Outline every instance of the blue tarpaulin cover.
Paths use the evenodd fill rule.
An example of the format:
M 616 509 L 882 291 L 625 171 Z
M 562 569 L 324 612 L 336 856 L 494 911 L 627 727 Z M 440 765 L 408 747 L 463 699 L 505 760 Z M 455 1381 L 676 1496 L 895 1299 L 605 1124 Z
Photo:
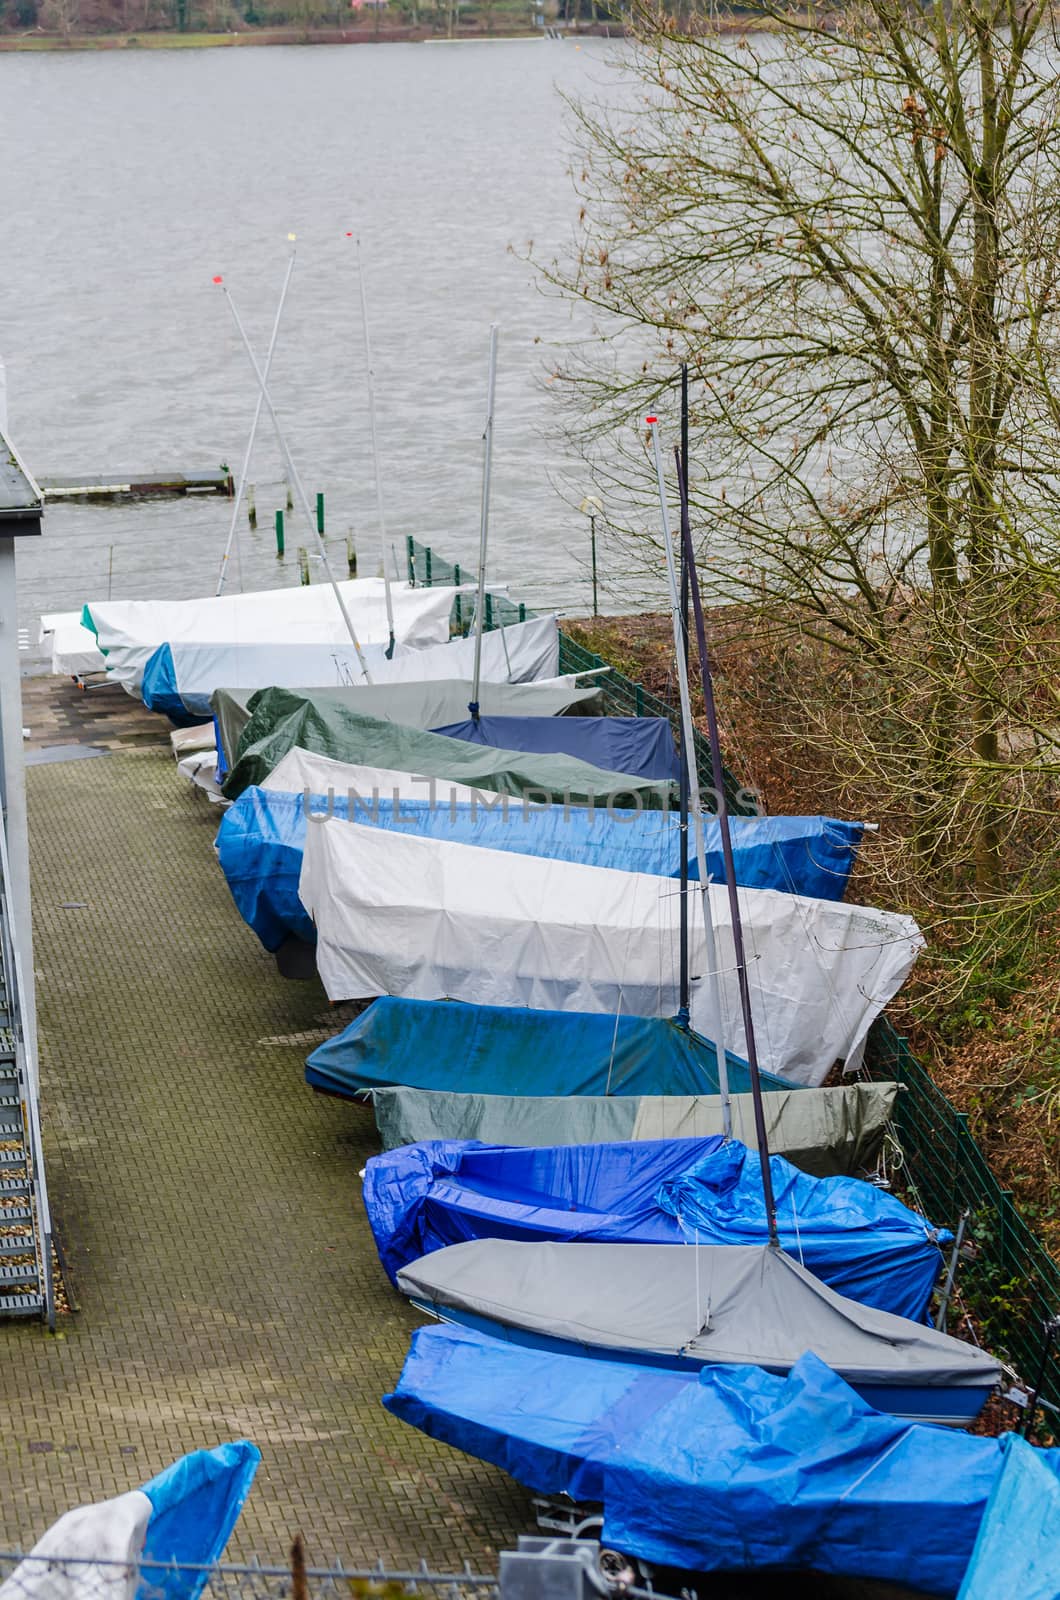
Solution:
M 534 1493 L 567 1494 L 579 1501 L 602 1500 L 605 1464 L 616 1449 L 695 1379 L 693 1375 L 527 1349 L 456 1326 L 440 1325 L 417 1329 L 395 1391 L 383 1399 L 384 1406 L 393 1414 L 431 1436 L 505 1470 Z
M 664 1182 L 681 1174 L 702 1155 L 723 1148 L 721 1137 L 531 1148 L 491 1146 L 474 1141 L 423 1141 L 368 1159 L 364 1176 L 364 1203 L 382 1263 L 393 1281 L 403 1266 L 447 1245 L 487 1236 L 515 1239 L 682 1242 L 678 1228 L 657 1206 L 654 1195 Z
M 1000 1441 L 1005 1460 L 989 1498 L 979 1534 L 959 1595 L 959 1600 L 999 1600 L 1003 1597 L 1024 1600 L 1055 1600 L 1060 1594 L 1060 1480 L 1052 1466 L 1058 1452 L 1038 1450 L 1013 1433 Z
M 1003 1455 L 1000 1441 L 908 1422 L 874 1411 L 813 1354 L 805 1354 L 785 1379 L 754 1368 L 708 1367 L 695 1376 L 525 1348 L 444 1324 L 417 1330 L 396 1390 L 383 1401 L 389 1411 L 434 1437 L 502 1468 L 533 1492 L 603 1502 L 606 1543 L 654 1563 L 699 1571 L 795 1568 L 890 1581 L 942 1596 L 956 1595 Z M 1039 1457 L 1047 1473 L 1060 1474 L 1060 1451 Z
M 220 1559 L 249 1492 L 261 1455 L 256 1446 L 248 1441 L 237 1441 L 185 1455 L 142 1487 L 154 1507 L 147 1531 L 144 1549 L 144 1560 L 188 1567 L 208 1566 Z M 175 1570 L 170 1574 L 150 1573 L 138 1590 L 138 1600 L 198 1600 L 210 1574 Z
M 710 1094 L 718 1091 L 716 1050 L 710 1041 L 665 1019 L 529 1009 L 386 997 L 377 1000 L 339 1034 L 314 1050 L 307 1060 L 306 1079 L 312 1086 L 349 1097 L 373 1088 L 400 1084 L 419 1088 L 534 1096 L 604 1094 Z M 730 1091 L 734 1093 L 750 1091 L 750 1073 L 745 1061 L 727 1052 Z M 792 1083 L 764 1072 L 762 1087 L 792 1089 Z
M 393 1280 L 402 1267 L 428 1253 L 470 1239 L 493 1238 L 657 1244 L 762 1245 L 768 1233 L 758 1160 L 742 1143 L 713 1138 L 621 1142 L 539 1148 L 491 1146 L 474 1141 L 423 1141 L 370 1158 L 365 1169 L 364 1201 L 382 1263 Z M 919 1320 L 944 1259 L 926 1221 L 895 1198 L 856 1177 L 814 1178 L 779 1157 L 771 1158 L 780 1246 L 838 1293 L 871 1307 Z
M 352 815 L 358 823 L 525 854 L 664 876 L 679 875 L 679 821 L 661 812 L 588 810 L 558 805 L 527 808 L 519 800 L 501 796 L 499 806 L 432 804 L 429 800 L 403 800 L 396 811 L 393 799 L 368 796 L 354 800 Z M 226 812 L 216 838 L 220 862 L 239 911 L 268 950 L 275 950 L 290 936 L 313 943 L 316 932 L 298 897 L 298 884 L 308 823 L 306 797 L 250 786 Z M 740 885 L 779 889 L 822 898 L 841 898 L 858 846 L 861 826 L 820 818 L 734 818 L 734 857 Z M 320 815 L 351 816 L 349 795 L 311 796 L 309 808 Z M 707 870 L 716 881 L 723 878 L 718 823 L 707 822 Z M 689 876 L 699 878 L 694 850 Z
M 939 1245 L 952 1241 L 950 1232 L 937 1229 L 895 1197 L 858 1178 L 843 1177 L 815 1178 L 801 1171 L 782 1156 L 770 1158 L 780 1246 L 838 1292 L 865 1304 L 918 1320 L 924 1319 L 932 1289 L 944 1262 Z M 660 1207 L 678 1223 L 685 1238 L 703 1243 L 763 1243 L 768 1231 L 758 1155 L 736 1140 L 701 1157 L 682 1176 L 664 1183 L 657 1197 Z
M 437 734 L 501 749 L 570 754 L 605 769 L 655 779 L 679 780 L 680 766 L 670 723 L 665 717 L 581 717 L 568 716 L 546 719 L 510 716 L 484 716 L 433 729 Z

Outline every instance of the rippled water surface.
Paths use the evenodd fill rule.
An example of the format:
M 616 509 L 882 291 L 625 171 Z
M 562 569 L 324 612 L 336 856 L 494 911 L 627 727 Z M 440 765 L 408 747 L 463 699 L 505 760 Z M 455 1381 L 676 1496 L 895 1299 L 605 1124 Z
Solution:
M 298 255 L 271 381 L 296 463 L 311 494 L 324 490 L 335 558 L 352 526 L 365 575 L 379 564 L 352 228 L 361 235 L 370 302 L 389 543 L 412 533 L 466 562 L 475 559 L 488 323 L 501 324 L 492 526 L 492 576 L 538 604 L 584 607 L 586 524 L 567 501 L 585 489 L 558 441 L 546 380 L 552 347 L 586 328 L 563 303 L 542 294 L 512 247 L 564 248 L 573 236 L 578 205 L 568 171 L 570 134 L 559 90 L 611 94 L 616 44 L 518 41 L 452 46 L 404 45 L 0 56 L 1 200 L 4 223 L 0 350 L 7 363 L 10 432 L 38 474 L 239 465 L 253 411 L 255 383 L 213 275 L 223 273 L 255 344 L 265 346 L 294 231 Z M 96 508 L 67 506 L 49 511 L 44 540 L 21 550 L 22 619 L 94 598 L 212 593 L 231 510 L 226 500 Z M 276 561 L 271 517 L 282 496 L 280 454 L 264 426 L 253 470 L 261 529 L 252 537 L 241 522 L 238 580 L 247 588 L 297 580 L 295 551 L 307 536 L 295 519 L 283 567 Z

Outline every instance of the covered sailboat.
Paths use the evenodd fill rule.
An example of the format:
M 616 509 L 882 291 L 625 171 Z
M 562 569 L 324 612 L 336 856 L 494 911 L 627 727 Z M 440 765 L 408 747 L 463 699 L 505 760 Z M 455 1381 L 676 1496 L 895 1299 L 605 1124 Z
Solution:
M 217 643 L 227 641 L 271 644 L 275 641 L 350 644 L 349 628 L 330 583 L 184 600 L 93 601 L 84 604 L 82 623 L 94 635 L 112 679 L 139 696 L 144 669 L 159 645 L 189 642 Z M 449 638 L 451 609 L 459 590 L 453 587 L 413 588 L 405 582 L 388 584 L 397 642 L 417 647 L 443 643 Z M 387 585 L 383 578 L 349 580 L 336 585 L 362 646 L 380 646 L 379 659 L 384 656 L 389 637 Z
M 534 1493 L 603 1505 L 603 1538 L 612 1547 L 660 1565 L 703 1571 L 807 1570 L 901 1583 L 928 1593 L 953 1596 L 962 1579 L 1002 1457 L 1002 1442 L 907 1423 L 873 1409 L 814 1354 L 805 1353 L 783 1377 L 751 1367 L 710 1367 L 684 1374 L 512 1346 L 463 1328 L 433 1325 L 416 1331 L 397 1386 L 382 1402 L 390 1412 L 433 1438 L 501 1468 Z M 1058 1474 L 1060 1451 L 1041 1452 L 1047 1472 Z
M 386 995 L 426 999 L 448 996 L 478 1004 L 669 1016 L 680 1006 L 677 942 L 679 897 L 662 879 L 645 874 L 535 858 L 440 840 L 388 834 L 335 818 L 307 832 L 299 894 L 317 929 L 317 968 L 332 1001 Z M 757 957 L 752 978 L 759 1012 L 762 1065 L 776 1074 L 813 1085 L 821 1082 L 838 1058 L 856 1067 L 871 1023 L 904 981 L 923 942 L 913 919 L 893 913 L 761 889 L 740 892 L 740 912 Z M 724 889 L 711 885 L 707 893 L 718 936 L 731 937 L 731 903 Z M 692 995 L 691 1022 L 707 1035 L 715 1031 L 709 995 L 698 984 Z M 726 963 L 718 975 L 727 1015 L 738 1015 L 738 975 Z M 712 973 L 702 928 L 690 940 L 692 973 Z M 500 754 L 449 740 L 451 747 L 489 759 Z M 734 1025 L 731 1043 L 738 1054 L 746 1048 L 744 1029 Z M 552 755 L 521 760 L 570 761 Z
M 742 1142 L 714 1137 L 535 1148 L 479 1145 L 475 1142 L 432 1141 L 406 1146 L 369 1159 L 364 1172 L 364 1203 L 382 1263 L 392 1280 L 415 1259 L 459 1242 L 487 1238 L 683 1245 L 758 1245 L 769 1239 L 760 1177 Z M 943 1263 L 940 1246 L 951 1238 L 892 1196 L 857 1178 L 813 1178 L 775 1154 L 770 1160 L 780 1245 L 826 1284 L 861 1304 L 921 1320 Z
M 301 691 L 270 688 L 256 692 L 250 703 L 251 714 L 239 738 L 237 756 L 223 783 L 226 797 L 234 800 L 249 785 L 259 783 L 295 745 L 340 760 L 453 779 L 475 787 L 528 796 L 538 803 L 593 803 L 660 808 L 670 804 L 671 784 L 607 771 L 568 755 L 503 751 L 473 746 L 394 721 L 386 721 L 356 709 L 356 690 Z M 482 685 L 484 698 L 493 690 L 528 693 L 541 685 Z M 380 692 L 417 691 L 421 685 L 379 686 Z
M 376 827 L 548 858 L 677 877 L 682 836 L 677 818 L 661 813 L 577 809 L 570 806 L 496 806 L 497 796 L 452 800 L 442 795 L 400 793 L 396 802 L 385 786 L 357 781 L 341 786 L 341 764 L 331 763 L 340 779 L 317 789 L 280 790 L 273 772 L 267 786 L 246 788 L 227 812 L 216 840 L 220 862 L 240 913 L 270 951 L 288 937 L 314 942 L 315 930 L 297 895 L 306 831 L 316 816 L 335 815 Z M 807 877 L 828 887 L 844 883 L 857 844 L 846 845 L 847 868 L 828 873 L 819 857 L 841 858 L 840 830 L 847 826 L 825 818 L 747 818 L 738 833 L 737 872 L 747 868 L 756 882 L 773 867 L 773 887 L 786 888 L 795 863 L 803 861 Z M 708 871 L 720 864 L 720 850 L 708 855 Z M 699 867 L 693 854 L 688 873 L 694 879 Z M 718 832 L 707 823 L 708 840 Z
M 210 716 L 210 696 L 218 687 L 251 690 L 266 687 L 366 685 L 357 652 L 350 641 L 188 640 L 161 643 L 145 664 L 140 689 L 145 706 L 173 717 Z M 558 626 L 553 616 L 517 624 L 489 636 L 484 680 L 519 684 L 559 678 Z M 381 645 L 363 646 L 373 685 L 469 679 L 472 641 L 461 639 L 420 647 L 397 643 L 391 658 Z
M 964 1426 L 975 1419 L 1000 1376 L 1000 1365 L 987 1352 L 899 1315 L 860 1304 L 823 1283 L 796 1259 L 771 1245 L 704 1245 L 685 1248 L 650 1244 L 529 1242 L 491 1237 L 448 1246 L 404 1267 L 398 1275 L 398 1288 L 416 1303 L 436 1315 L 521 1344 L 672 1369 L 722 1364 L 785 1373 L 810 1349 L 850 1383 L 869 1404 L 908 1418 Z
M 254 717 L 253 737 L 258 741 L 291 716 L 295 706 L 311 706 L 324 727 L 331 725 L 341 729 L 343 716 L 365 716 L 424 732 L 441 715 L 466 702 L 468 683 L 457 678 L 350 684 L 334 680 L 331 684 L 312 688 L 268 684 L 265 688 L 241 690 L 226 686 L 210 695 L 218 734 L 219 764 L 223 772 L 243 749 L 246 730 Z M 482 686 L 482 697 L 488 705 L 518 709 L 528 720 L 559 717 L 574 706 L 585 713 L 599 705 L 600 689 L 569 676 L 521 684 L 491 683 Z
M 722 1101 L 716 1091 L 693 1094 L 506 1095 L 396 1086 L 377 1086 L 370 1095 L 384 1151 L 426 1140 L 480 1140 L 486 1144 L 545 1146 L 663 1138 L 700 1138 L 724 1132 Z M 769 1149 L 814 1176 L 864 1175 L 876 1166 L 898 1092 L 895 1082 L 858 1082 L 840 1086 L 765 1090 L 762 1098 Z M 742 1093 L 730 1095 L 729 1108 L 732 1134 L 745 1142 L 755 1138 L 752 1096 Z M 447 1062 L 451 1082 L 460 1083 L 460 1060 L 454 1056 Z
M 443 735 L 488 747 L 569 753 L 605 768 L 657 779 L 679 780 L 679 760 L 669 720 L 659 716 L 583 718 L 569 715 L 562 724 L 545 726 L 524 716 L 476 716 L 433 729 Z
M 711 1041 L 667 1018 L 531 1010 L 524 1008 L 401 999 L 383 996 L 307 1058 L 306 1079 L 316 1089 L 347 1096 L 399 1083 L 427 1089 L 457 1087 L 470 1091 L 519 1094 L 692 1095 L 719 1091 L 717 1052 Z M 736 1093 L 750 1089 L 748 1064 L 731 1053 L 727 1054 L 729 1086 Z M 790 1088 L 785 1082 L 765 1074 L 765 1087 Z

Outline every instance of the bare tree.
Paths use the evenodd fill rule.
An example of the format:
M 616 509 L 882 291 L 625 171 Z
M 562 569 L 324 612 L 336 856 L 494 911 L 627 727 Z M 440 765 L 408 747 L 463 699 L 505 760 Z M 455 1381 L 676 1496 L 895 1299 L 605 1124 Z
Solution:
M 575 262 L 543 264 L 547 279 L 596 308 L 598 337 L 560 374 L 629 572 L 658 570 L 650 524 L 643 414 L 670 401 L 675 365 L 686 360 L 692 372 L 695 499 L 707 573 L 715 598 L 742 602 L 808 643 L 836 691 L 802 696 L 800 737 L 812 736 L 901 823 L 905 866 L 965 893 L 972 878 L 983 897 L 1037 893 L 1027 846 L 1051 826 L 1060 762 L 1060 595 L 1060 328 L 1060 106 L 1051 13 L 1042 0 L 936 0 L 922 6 L 894 0 L 839 6 L 826 1 L 808 12 L 741 7 L 742 33 L 724 32 L 725 16 L 679 21 L 644 8 L 638 13 L 630 92 L 619 111 L 578 105 L 583 209 Z

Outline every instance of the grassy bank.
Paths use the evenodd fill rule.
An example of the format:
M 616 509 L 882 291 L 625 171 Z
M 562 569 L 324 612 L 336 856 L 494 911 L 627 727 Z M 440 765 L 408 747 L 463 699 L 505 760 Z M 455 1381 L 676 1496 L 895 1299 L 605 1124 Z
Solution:
M 37 31 L 21 34 L 0 34 L 0 52 L 98 51 L 103 50 L 233 48 L 276 45 L 347 45 L 395 42 L 484 42 L 511 39 L 544 39 L 543 32 L 505 17 L 492 32 L 476 27 L 463 27 L 452 41 L 436 29 L 381 22 L 380 27 L 342 28 L 254 28 L 225 32 L 191 32 L 163 31 L 59 35 Z M 569 37 L 620 36 L 622 31 L 615 24 L 585 26 Z

